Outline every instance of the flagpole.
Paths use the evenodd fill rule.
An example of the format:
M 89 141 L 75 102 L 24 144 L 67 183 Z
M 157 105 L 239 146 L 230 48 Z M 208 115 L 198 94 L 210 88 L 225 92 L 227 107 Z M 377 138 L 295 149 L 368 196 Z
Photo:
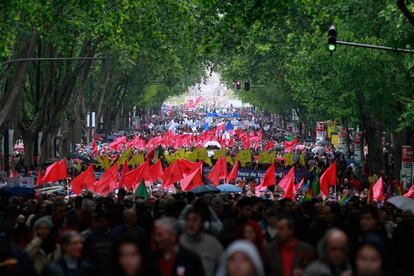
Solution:
M 334 190 L 336 201 L 337 199 L 337 189 L 338 177 L 336 180 L 335 187 L 335 192 Z

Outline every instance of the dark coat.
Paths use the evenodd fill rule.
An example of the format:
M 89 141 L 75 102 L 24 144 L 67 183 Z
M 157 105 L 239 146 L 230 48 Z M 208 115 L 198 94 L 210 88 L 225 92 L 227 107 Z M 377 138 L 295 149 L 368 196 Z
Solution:
M 174 267 L 171 275 L 177 276 L 177 268 L 180 267 L 184 267 L 185 271 L 184 275 L 204 276 L 205 274 L 202 263 L 200 259 L 197 254 L 185 248 L 180 246 L 179 249 Z M 161 252 L 157 251 L 155 255 L 156 266 L 159 270 L 159 262 L 162 257 Z
M 62 257 L 57 261 L 52 263 L 47 266 L 43 273 L 44 276 L 86 276 L 95 275 L 92 265 L 87 262 L 83 261 L 79 261 L 77 270 L 73 270 L 69 269 L 66 263 L 64 258 Z
M 27 254 L 21 249 L 15 245 L 10 245 L 8 249 L 4 254 L 0 254 L 0 275 L 17 276 L 32 276 L 37 275 L 35 271 L 31 260 Z
M 280 275 L 284 275 L 281 261 L 280 256 L 280 251 L 279 244 L 278 240 L 274 240 L 265 247 L 264 254 L 264 262 L 266 273 L 266 275 L 273 276 Z M 314 256 L 314 251 L 313 247 L 308 244 L 301 241 L 297 240 L 293 265 L 291 272 L 292 273 L 295 268 L 303 269 L 313 260 Z

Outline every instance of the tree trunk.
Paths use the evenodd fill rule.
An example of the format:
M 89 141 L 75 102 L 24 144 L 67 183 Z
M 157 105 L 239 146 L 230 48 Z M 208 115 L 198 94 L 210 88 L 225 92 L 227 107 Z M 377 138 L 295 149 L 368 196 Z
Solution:
M 7 85 L 6 90 L 3 96 L 0 100 L 0 127 L 4 127 L 3 126 L 6 120 L 10 118 L 10 115 L 15 103 L 15 101 L 19 94 L 25 78 L 29 63 L 30 62 L 20 62 L 16 64 L 13 76 L 7 81 Z M 37 37 L 37 31 L 33 30 L 30 38 L 23 40 L 18 56 L 19 58 L 23 58 L 32 57 L 36 43 Z
M 22 138 L 23 138 L 24 150 L 24 162 L 25 166 L 30 166 L 34 164 L 33 162 L 34 150 L 34 144 L 36 136 L 37 135 L 33 135 L 30 133 L 25 133 L 21 132 Z
M 371 118 L 368 116 L 364 116 L 363 126 L 365 131 L 365 137 L 368 148 L 367 165 L 368 163 L 369 170 L 377 174 L 385 168 L 383 152 L 382 145 L 382 130 L 376 120 Z

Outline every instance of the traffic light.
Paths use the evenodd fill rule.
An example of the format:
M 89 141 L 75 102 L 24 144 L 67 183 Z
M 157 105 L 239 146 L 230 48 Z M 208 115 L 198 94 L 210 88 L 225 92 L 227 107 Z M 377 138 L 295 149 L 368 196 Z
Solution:
M 337 34 L 336 28 L 332 25 L 328 30 L 328 49 L 331 53 L 336 50 Z
M 235 83 L 235 88 L 238 90 L 242 89 L 241 88 L 241 81 L 240 80 L 236 80 Z
M 245 91 L 249 91 L 250 89 L 250 81 L 248 80 L 246 81 L 245 82 L 244 87 Z

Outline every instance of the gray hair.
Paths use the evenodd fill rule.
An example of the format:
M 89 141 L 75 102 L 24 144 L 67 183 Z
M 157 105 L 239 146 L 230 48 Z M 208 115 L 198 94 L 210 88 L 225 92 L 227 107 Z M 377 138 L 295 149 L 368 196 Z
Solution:
M 328 252 L 327 251 L 328 245 L 328 241 L 330 238 L 331 237 L 336 234 L 340 234 L 346 236 L 345 232 L 338 228 L 332 228 L 328 230 L 320 240 L 318 243 L 317 248 L 318 255 L 320 260 L 327 263 L 329 262 Z
M 167 228 L 169 232 L 175 235 L 178 235 L 179 233 L 178 223 L 176 219 L 172 217 L 163 217 L 155 221 L 155 226 L 161 226 Z
M 123 219 L 125 220 L 127 218 L 128 214 L 133 212 L 134 213 L 136 214 L 136 210 L 133 208 L 127 208 L 129 209 L 125 209 L 123 212 Z
M 64 232 L 60 238 L 60 243 L 64 245 L 65 245 L 69 244 L 72 240 L 74 238 L 80 236 L 78 237 L 82 237 L 80 233 L 76 231 L 71 230 L 69 231 Z

